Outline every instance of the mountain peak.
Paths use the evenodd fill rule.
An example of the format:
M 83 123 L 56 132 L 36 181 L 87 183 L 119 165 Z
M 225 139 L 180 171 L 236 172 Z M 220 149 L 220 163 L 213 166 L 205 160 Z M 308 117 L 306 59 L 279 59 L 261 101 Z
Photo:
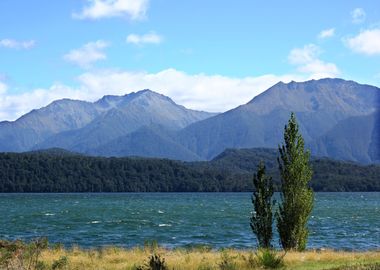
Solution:
M 170 101 L 174 103 L 170 97 L 169 99 L 169 97 L 159 93 L 151 90 L 149 89 L 143 89 L 145 90 L 141 90 L 135 93 L 138 97 L 139 96 L 150 98 L 156 98 L 166 100 L 166 101 Z
M 312 112 L 318 110 L 322 110 L 326 112 L 344 111 L 350 115 L 370 114 L 377 108 L 378 104 L 373 104 L 379 94 L 379 88 L 372 86 L 359 84 L 353 81 L 349 81 L 337 78 L 325 78 L 317 80 L 311 80 L 303 82 L 298 82 L 292 81 L 288 83 L 279 82 L 247 103 L 249 109 L 259 114 L 268 114 L 275 110 L 281 109 L 286 111 L 305 112 Z

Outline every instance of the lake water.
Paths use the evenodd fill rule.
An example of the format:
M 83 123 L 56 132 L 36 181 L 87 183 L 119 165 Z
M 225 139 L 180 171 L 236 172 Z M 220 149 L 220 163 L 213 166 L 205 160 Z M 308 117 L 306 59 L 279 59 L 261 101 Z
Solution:
M 116 193 L 111 194 L 0 194 L 0 239 L 19 239 L 28 240 L 42 236 L 48 237 L 50 242 L 60 242 L 68 246 L 75 244 L 84 247 L 96 247 L 110 245 L 127 247 L 142 246 L 146 240 L 157 240 L 159 244 L 169 248 L 205 244 L 217 248 L 225 247 L 244 248 L 255 248 L 256 242 L 249 225 L 249 218 L 252 207 L 249 193 Z M 317 193 L 315 197 L 315 206 L 309 224 L 310 232 L 308 248 L 327 248 L 347 250 L 367 250 L 380 249 L 380 193 Z M 278 247 L 278 237 L 276 234 L 274 244 Z

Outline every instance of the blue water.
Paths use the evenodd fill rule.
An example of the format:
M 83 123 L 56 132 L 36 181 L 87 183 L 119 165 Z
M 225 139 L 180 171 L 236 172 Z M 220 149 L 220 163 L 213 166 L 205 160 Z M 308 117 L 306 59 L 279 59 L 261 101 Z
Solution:
M 114 193 L 112 194 L 0 194 L 0 239 L 19 239 L 28 240 L 42 236 L 48 237 L 50 242 L 61 242 L 67 246 L 78 245 L 84 247 L 95 247 L 113 245 L 128 247 L 142 246 L 146 240 L 157 240 L 160 245 L 170 248 L 180 246 L 209 245 L 215 248 L 229 247 L 240 248 L 255 248 L 256 242 L 249 225 L 249 218 L 252 206 L 249 193 Z M 329 248 L 343 250 L 367 250 L 380 249 L 380 193 L 317 193 L 315 197 L 315 206 L 309 224 L 310 232 L 308 248 Z M 274 244 L 278 246 L 278 236 L 275 235 Z

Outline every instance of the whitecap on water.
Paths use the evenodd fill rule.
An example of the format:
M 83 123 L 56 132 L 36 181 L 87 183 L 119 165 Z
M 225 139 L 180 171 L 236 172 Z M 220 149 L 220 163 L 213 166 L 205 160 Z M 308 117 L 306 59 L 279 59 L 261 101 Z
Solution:
M 169 224 L 159 224 L 159 227 L 170 227 L 173 225 Z
M 92 221 L 89 223 L 93 224 L 97 224 L 102 222 L 100 221 L 94 220 L 96 221 Z
M 158 211 L 159 214 L 163 214 L 165 212 L 161 210 L 158 210 Z
M 54 216 L 56 214 L 52 213 L 46 213 L 43 215 L 48 216 Z

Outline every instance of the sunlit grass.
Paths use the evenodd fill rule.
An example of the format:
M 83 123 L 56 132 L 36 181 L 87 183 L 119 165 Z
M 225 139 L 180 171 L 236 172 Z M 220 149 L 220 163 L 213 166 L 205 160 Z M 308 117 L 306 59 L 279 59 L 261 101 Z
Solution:
M 95 250 L 83 250 L 78 248 L 68 249 L 50 249 L 43 252 L 40 260 L 49 265 L 65 256 L 68 258 L 68 265 L 66 269 L 122 270 L 133 269 L 137 266 L 144 264 L 152 253 L 160 254 L 165 260 L 170 269 L 182 270 L 199 269 L 221 269 L 220 265 L 222 261 L 222 257 L 226 255 L 236 269 L 261 269 L 252 263 L 252 258 L 256 257 L 253 251 L 227 250 L 219 251 L 200 249 L 194 249 L 188 250 L 184 249 L 168 250 L 160 248 L 152 250 L 148 248 L 144 249 L 143 248 L 125 249 L 111 247 Z M 342 266 L 347 266 L 361 264 L 380 263 L 380 251 L 364 252 L 340 252 L 327 250 L 327 251 L 288 252 L 284 257 L 286 269 L 302 270 L 313 269 L 327 269 Z M 278 254 L 284 254 L 280 250 Z

